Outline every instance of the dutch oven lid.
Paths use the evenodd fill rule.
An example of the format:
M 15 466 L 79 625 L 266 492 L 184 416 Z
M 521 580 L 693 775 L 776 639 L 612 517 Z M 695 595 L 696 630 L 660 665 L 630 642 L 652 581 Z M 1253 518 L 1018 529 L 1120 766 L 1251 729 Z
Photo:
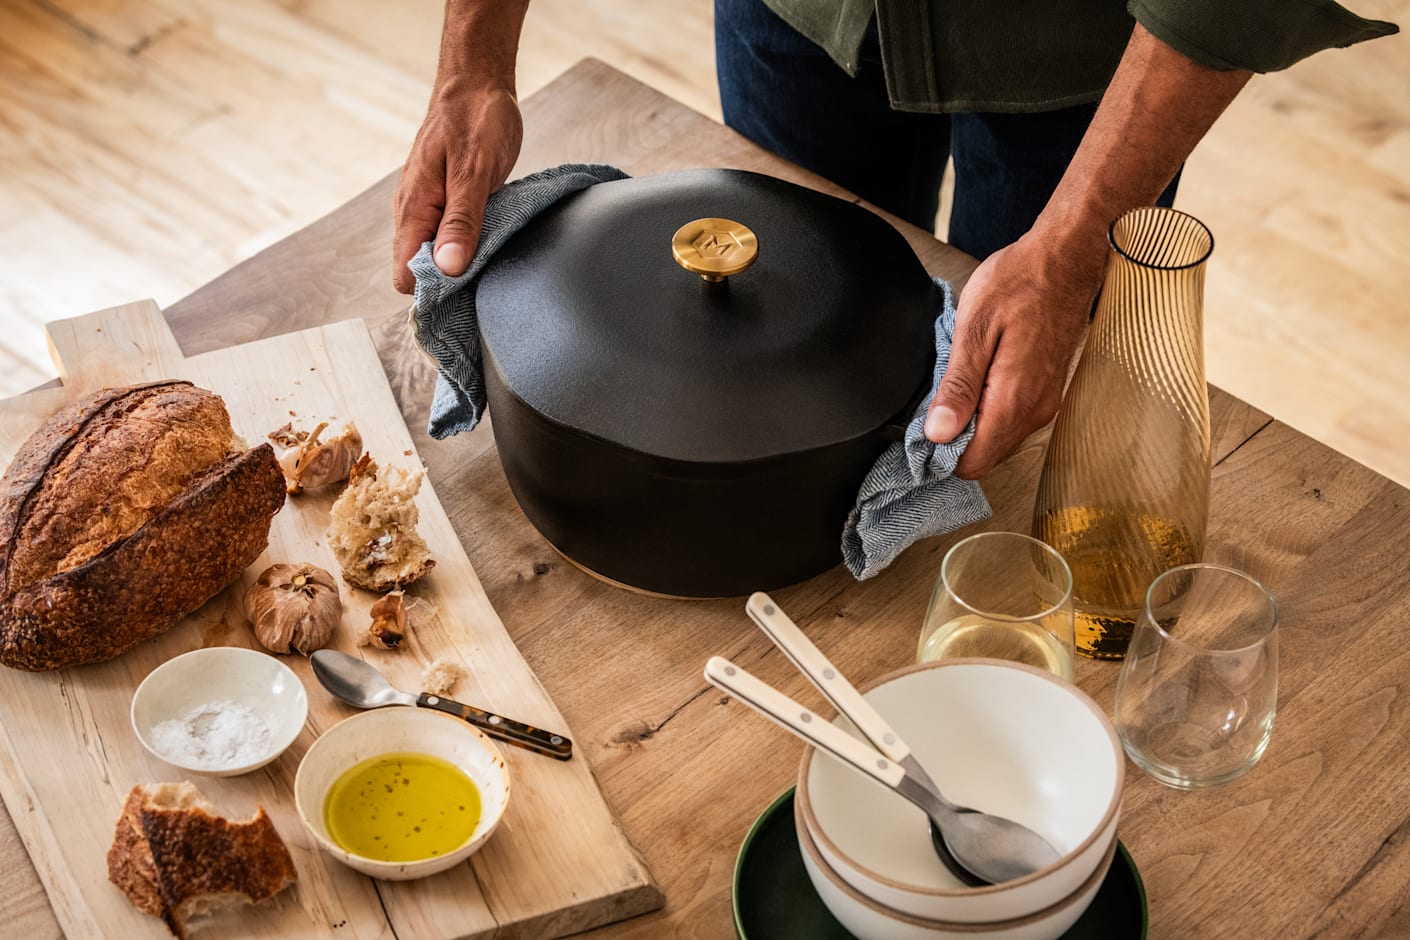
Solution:
M 928 391 L 940 293 L 902 236 L 885 221 L 860 206 L 767 176 L 738 170 L 700 169 L 600 183 L 563 199 L 536 217 L 500 249 L 479 279 L 476 302 L 487 363 L 513 394 L 556 423 L 659 457 L 696 462 L 744 461 L 826 446 L 876 432 Z M 749 231 L 757 240 L 754 262 L 735 270 L 750 252 Z

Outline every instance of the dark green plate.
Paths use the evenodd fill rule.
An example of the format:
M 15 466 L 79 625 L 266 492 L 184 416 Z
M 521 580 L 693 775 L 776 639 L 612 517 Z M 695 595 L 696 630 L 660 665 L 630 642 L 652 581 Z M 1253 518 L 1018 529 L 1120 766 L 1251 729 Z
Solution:
M 810 940 L 852 940 L 852 936 L 839 924 L 823 904 L 809 880 L 798 845 L 793 812 L 794 789 L 790 788 L 762 813 L 745 838 L 736 863 L 733 887 L 733 906 L 737 933 L 741 940 L 767 940 L 806 937 Z M 1080 919 L 1062 936 L 1062 940 L 1145 940 L 1148 926 L 1146 899 L 1141 877 L 1125 846 L 1118 842 L 1118 852 L 1099 891 Z

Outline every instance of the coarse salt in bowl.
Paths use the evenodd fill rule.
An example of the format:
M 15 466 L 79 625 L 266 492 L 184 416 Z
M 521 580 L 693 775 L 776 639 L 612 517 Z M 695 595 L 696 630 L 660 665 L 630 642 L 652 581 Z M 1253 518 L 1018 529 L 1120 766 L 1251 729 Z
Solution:
M 137 688 L 131 703 L 131 724 L 139 740 L 152 755 L 186 772 L 211 776 L 233 776 L 250 772 L 275 760 L 296 740 L 305 723 L 308 706 L 306 691 L 295 673 L 272 655 L 246 648 L 211 647 L 182 654 L 155 668 Z

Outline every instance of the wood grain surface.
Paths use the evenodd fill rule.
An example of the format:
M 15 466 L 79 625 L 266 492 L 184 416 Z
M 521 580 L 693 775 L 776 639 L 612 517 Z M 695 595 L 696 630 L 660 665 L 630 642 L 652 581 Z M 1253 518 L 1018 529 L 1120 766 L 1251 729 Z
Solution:
M 1273 740 L 1261 763 L 1246 777 L 1216 790 L 1189 793 L 1163 788 L 1130 767 L 1120 834 L 1145 878 L 1153 938 L 1388 937 L 1410 935 L 1410 780 L 1402 747 L 1410 734 L 1406 633 L 1410 623 L 1410 492 L 1217 389 L 1211 389 L 1215 452 L 1208 558 L 1242 566 L 1260 577 L 1281 602 L 1283 680 Z M 801 745 L 703 682 L 700 672 L 708 655 L 724 654 L 806 704 L 820 706 L 818 696 L 745 617 L 741 600 L 678 602 L 647 598 L 605 586 L 559 558 L 521 515 L 504 481 L 489 425 L 445 442 L 430 441 L 423 431 L 433 375 L 403 326 L 407 302 L 389 287 L 390 177 L 329 216 L 236 268 L 165 311 L 187 355 L 353 316 L 367 319 L 387 374 L 442 504 L 505 627 L 575 733 L 618 817 L 667 895 L 665 909 L 592 932 L 591 937 L 732 937 L 730 883 L 736 851 L 752 820 L 795 778 Z M 825 187 L 726 130 L 600 63 L 586 61 L 525 102 L 527 137 L 518 173 L 570 160 L 601 160 L 638 173 L 695 165 L 734 165 Z M 804 630 L 853 681 L 865 682 L 910 661 L 933 578 L 956 534 L 919 542 L 878 578 L 858 583 L 840 568 L 774 594 Z M 1026 530 L 1045 438 L 1030 440 L 983 482 L 996 515 L 980 528 Z M 31 937 L 53 936 L 58 928 L 12 839 L 0 885 L 0 913 Z M 901 226 L 931 270 L 961 281 L 973 263 L 929 236 Z M 1118 668 L 1114 664 L 1079 660 L 1076 683 L 1109 710 Z
M 309 694 L 309 719 L 301 735 L 277 762 L 247 775 L 194 780 L 221 812 L 242 818 L 263 804 L 292 851 L 299 884 L 267 907 L 232 912 L 210 925 L 213 931 L 272 937 L 423 937 L 560 936 L 658 907 L 662 898 L 604 799 L 585 757 L 563 762 L 502 744 L 512 784 L 509 808 L 493 838 L 465 864 L 423 882 L 376 882 L 329 858 L 305 831 L 294 806 L 294 777 L 299 761 L 318 734 L 354 712 L 320 688 L 303 656 L 283 656 Z M 11 808 L 68 936 L 163 937 L 165 925 L 135 909 L 106 879 L 105 855 L 122 802 L 131 786 L 187 776 L 145 753 L 127 718 L 133 691 L 153 668 L 186 651 L 211 646 L 257 647 L 239 599 L 258 573 L 274 562 L 308 562 L 338 573 L 325 535 L 336 490 L 327 488 L 288 498 L 271 527 L 269 547 L 241 578 L 174 629 L 108 663 L 43 673 L 1 670 L 0 791 Z M 50 324 L 50 338 L 65 386 L 0 402 L 0 464 L 62 400 L 99 388 L 164 378 L 186 378 L 223 396 L 237 434 L 252 443 L 288 421 L 307 430 L 320 420 L 356 422 L 367 450 L 383 466 L 416 467 L 418 460 L 362 320 L 347 320 L 185 358 L 155 304 L 150 301 Z M 418 530 L 429 544 L 437 566 L 407 591 L 422 605 L 402 649 L 382 651 L 357 645 L 378 595 L 342 584 L 343 616 L 330 646 L 371 661 L 397 688 L 419 690 L 420 674 L 433 660 L 448 656 L 469 673 L 452 692 L 467 702 L 573 737 L 570 727 L 522 658 L 489 602 L 432 487 L 421 486 Z

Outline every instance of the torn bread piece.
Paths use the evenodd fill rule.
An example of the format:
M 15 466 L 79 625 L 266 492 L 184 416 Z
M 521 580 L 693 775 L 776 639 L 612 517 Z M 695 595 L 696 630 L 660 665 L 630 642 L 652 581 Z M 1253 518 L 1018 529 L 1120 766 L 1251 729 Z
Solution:
M 447 696 L 451 694 L 457 682 L 469 676 L 469 671 L 463 664 L 447 656 L 443 656 L 434 660 L 422 673 L 420 679 L 420 690 L 425 693 L 434 695 Z
M 414 500 L 423 479 L 423 472 L 395 465 L 380 466 L 365 453 L 354 465 L 348 477 L 348 485 L 332 506 L 327 534 L 330 546 L 347 582 L 357 587 L 383 594 L 404 588 L 425 575 L 436 564 L 425 541 L 415 530 L 420 516 Z
M 295 882 L 297 875 L 290 853 L 262 807 L 247 821 L 233 821 L 219 816 L 192 783 L 184 782 L 135 785 L 126 799 L 107 858 L 109 880 L 119 888 L 136 908 L 163 919 L 174 936 L 185 938 L 190 919 L 245 903 L 257 903 L 273 897 Z

